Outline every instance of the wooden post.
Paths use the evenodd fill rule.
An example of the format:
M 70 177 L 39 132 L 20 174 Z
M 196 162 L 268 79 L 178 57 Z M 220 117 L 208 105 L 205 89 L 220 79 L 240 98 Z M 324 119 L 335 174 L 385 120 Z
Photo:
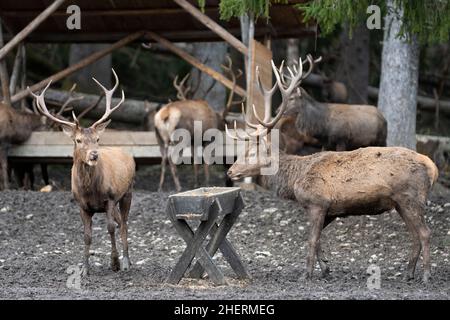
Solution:
M 9 76 L 7 70 L 6 61 L 0 59 L 0 77 L 2 92 L 3 101 L 8 105 L 11 106 L 11 100 L 9 88 Z M 2 29 L 1 20 L 0 21 L 0 47 L 3 47 L 4 43 L 3 38 L 3 33 Z
M 153 32 L 148 31 L 144 34 L 152 40 L 158 42 L 169 50 L 173 52 L 192 65 L 197 68 L 201 71 L 204 72 L 231 90 L 233 87 L 233 83 L 227 78 L 220 73 L 202 63 L 194 57 L 176 46 L 166 39 L 160 36 Z M 246 97 L 246 91 L 242 88 L 236 85 L 235 88 L 235 93 L 236 93 L 243 97 Z
M 225 29 L 194 6 L 185 0 L 174 0 L 174 2 L 181 6 L 184 9 L 196 18 L 200 22 L 210 29 L 235 48 L 243 54 L 248 56 L 248 49 L 241 41 L 236 38 Z
M 113 51 L 124 46 L 137 39 L 144 35 L 144 31 L 140 31 L 132 34 L 124 38 L 113 44 L 109 47 L 99 51 L 83 59 L 77 63 L 69 67 L 30 87 L 31 91 L 36 91 L 46 86 L 50 80 L 54 82 L 58 81 L 96 61 Z M 24 98 L 29 94 L 27 90 L 24 90 L 12 96 L 11 101 L 14 103 Z
M 22 51 L 24 50 L 24 46 L 22 42 L 18 47 L 14 61 L 13 68 L 11 75 L 9 87 L 10 94 L 13 95 L 15 92 L 17 85 L 18 80 L 19 78 L 19 74 L 20 70 L 23 65 L 22 61 L 21 60 L 23 56 Z M 23 69 L 22 72 L 24 72 Z
M 0 48 L 0 60 L 3 60 L 6 55 L 17 45 L 21 42 L 37 27 L 48 17 L 61 5 L 66 1 L 64 0 L 56 0 L 34 19 L 21 31 L 12 39 L 5 45 Z

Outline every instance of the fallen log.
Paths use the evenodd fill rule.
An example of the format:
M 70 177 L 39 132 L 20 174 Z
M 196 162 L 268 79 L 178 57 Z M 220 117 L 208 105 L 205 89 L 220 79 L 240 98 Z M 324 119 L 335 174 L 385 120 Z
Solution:
M 332 83 L 331 90 L 336 92 L 335 88 L 342 89 L 343 83 L 325 78 L 321 75 L 317 74 L 310 74 L 307 78 L 303 80 L 304 84 L 320 88 L 328 86 Z M 418 95 L 417 100 L 419 109 L 434 112 L 436 107 L 436 102 L 435 98 Z M 450 116 L 450 101 L 444 100 L 439 100 L 439 107 L 442 112 Z M 368 88 L 368 94 L 370 98 L 374 99 L 378 99 L 378 95 L 379 89 L 370 85 Z M 332 96 L 339 93 L 330 92 Z M 337 100 L 332 102 L 338 102 Z M 342 96 L 342 94 L 339 95 Z
M 161 105 L 158 103 L 148 102 L 126 98 L 122 106 L 110 116 L 112 120 L 130 123 L 142 124 L 147 114 L 157 109 Z M 49 88 L 46 92 L 45 99 L 50 104 L 60 106 L 68 99 L 70 93 L 67 91 L 52 89 Z M 71 104 L 76 114 L 83 112 L 87 108 L 93 105 L 98 101 L 99 97 L 98 95 L 88 94 L 81 94 L 85 97 L 81 100 L 73 101 Z M 104 99 L 99 105 L 88 112 L 84 117 L 93 118 L 99 118 L 104 114 L 105 106 Z M 112 105 L 118 104 L 120 98 L 113 98 Z
M 433 111 L 434 113 L 436 106 L 436 100 L 433 98 L 418 95 L 417 98 L 418 105 L 420 109 L 428 111 Z M 450 101 L 440 100 L 439 101 L 439 107 L 440 111 L 446 114 L 450 115 Z M 379 90 L 378 88 L 369 86 L 368 88 L 368 92 L 369 96 L 370 97 L 374 99 L 378 99 L 378 94 Z

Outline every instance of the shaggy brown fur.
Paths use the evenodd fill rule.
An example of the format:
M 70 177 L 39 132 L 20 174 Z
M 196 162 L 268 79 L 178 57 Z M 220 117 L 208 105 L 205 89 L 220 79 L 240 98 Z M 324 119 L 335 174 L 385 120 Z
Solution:
M 274 128 L 280 130 L 280 140 L 279 149 L 288 154 L 306 155 L 321 151 L 321 147 L 317 139 L 308 136 L 304 134 L 299 133 L 295 125 L 296 118 L 292 116 L 283 116 L 275 126 Z
M 7 156 L 9 144 L 18 144 L 22 143 L 28 139 L 33 131 L 43 125 L 41 116 L 31 113 L 20 112 L 3 103 L 0 103 L 0 165 L 1 169 L 0 174 L 0 190 L 8 188 L 8 163 Z
M 133 157 L 119 148 L 99 148 L 100 136 L 104 131 L 111 120 L 107 120 L 112 112 L 122 105 L 125 98 L 124 92 L 122 90 L 122 100 L 112 109 L 111 104 L 112 97 L 119 84 L 118 75 L 112 70 L 116 83 L 112 89 L 108 90 L 95 79 L 94 80 L 104 91 L 106 99 L 106 106 L 104 115 L 88 128 L 82 128 L 73 113 L 74 122 L 60 119 L 51 114 L 45 104 L 45 92 L 51 83 L 38 95 L 30 92 L 36 100 L 36 105 L 40 112 L 50 119 L 61 125 L 63 131 L 74 141 L 74 148 L 72 172 L 72 192 L 80 207 L 80 214 L 84 227 L 84 239 L 85 245 L 83 274 L 88 274 L 89 268 L 90 247 L 92 240 L 92 217 L 97 212 L 106 212 L 107 227 L 111 241 L 111 266 L 114 272 L 120 270 L 119 256 L 116 245 L 115 230 L 116 226 L 115 221 L 119 226 L 123 249 L 122 270 L 128 270 L 130 266 L 128 250 L 128 229 L 127 224 L 132 195 L 132 188 L 135 172 L 135 163 Z
M 313 99 L 305 90 L 301 89 L 301 95 L 297 95 L 290 100 L 287 114 L 296 115 L 296 127 L 300 133 L 318 139 L 323 146 L 328 150 L 335 150 L 339 151 L 354 150 L 361 147 L 374 146 L 386 146 L 387 127 L 387 123 L 384 117 L 376 107 L 368 105 L 355 105 L 343 104 L 321 103 Z
M 421 251 L 423 252 L 424 282 L 428 281 L 430 274 L 430 231 L 425 222 L 424 215 L 427 197 L 432 186 L 438 178 L 438 170 L 434 163 L 427 157 L 411 150 L 399 147 L 368 147 L 349 152 L 322 152 L 305 157 L 281 154 L 279 160 L 279 169 L 276 175 L 260 177 L 262 184 L 275 191 L 280 197 L 297 200 L 308 214 L 311 226 L 307 259 L 307 277 L 312 277 L 316 256 L 325 275 L 328 271 L 320 246 L 320 235 L 322 230 L 337 217 L 343 217 L 351 215 L 376 215 L 394 209 L 400 214 L 413 238 L 413 248 L 408 266 L 408 277 L 413 278 L 417 262 Z M 269 158 L 258 158 L 255 165 L 235 163 L 229 171 L 230 178 L 260 175 L 260 168 L 271 163 Z

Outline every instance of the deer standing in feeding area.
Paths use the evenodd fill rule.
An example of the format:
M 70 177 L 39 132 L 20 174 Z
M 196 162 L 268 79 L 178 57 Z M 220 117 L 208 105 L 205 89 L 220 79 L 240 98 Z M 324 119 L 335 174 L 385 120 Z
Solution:
M 185 83 L 189 76 L 189 73 L 177 84 L 178 76 L 175 77 L 173 84 L 177 91 L 177 97 L 180 101 L 170 102 L 161 108 L 154 116 L 154 121 L 158 143 L 160 147 L 162 157 L 161 166 L 161 173 L 159 187 L 159 191 L 161 191 L 164 183 L 166 165 L 168 161 L 174 183 L 177 191 L 181 191 L 181 185 L 178 178 L 176 166 L 173 162 L 169 153 L 169 146 L 173 144 L 172 137 L 173 132 L 177 129 L 184 129 L 188 131 L 193 139 L 194 137 L 194 122 L 199 121 L 202 123 L 202 136 L 207 129 L 223 129 L 226 116 L 231 106 L 243 102 L 241 101 L 233 101 L 234 91 L 237 79 L 242 75 L 242 71 L 238 70 L 236 75 L 232 69 L 232 62 L 230 57 L 227 57 L 227 64 L 222 66 L 223 70 L 230 75 L 233 85 L 233 89 L 231 89 L 224 111 L 220 114 L 215 112 L 204 99 L 189 99 L 189 94 L 192 90 L 191 87 L 185 87 Z M 209 165 L 205 163 L 204 166 L 206 185 L 209 185 Z M 198 187 L 198 164 L 194 164 L 195 187 Z M 206 92 L 205 97 L 212 87 L 212 86 Z
M 20 144 L 26 141 L 30 136 L 33 131 L 45 125 L 44 118 L 40 115 L 35 114 L 30 111 L 29 112 L 16 110 L 8 104 L 0 102 L 0 165 L 1 169 L 0 176 L 0 190 L 4 189 L 8 189 L 9 185 L 8 180 L 8 149 L 11 144 Z
M 296 126 L 299 133 L 317 139 L 326 150 L 346 151 L 369 146 L 386 146 L 387 128 L 387 122 L 381 112 L 375 106 L 369 105 L 344 104 L 330 103 L 322 103 L 317 101 L 312 97 L 302 88 L 298 88 L 297 92 L 291 96 L 287 107 L 286 114 L 296 117 Z M 314 62 L 309 54 L 306 59 L 313 64 L 319 62 L 321 58 L 316 59 Z M 291 76 L 286 75 L 281 75 L 283 80 Z
M 275 190 L 280 197 L 297 200 L 308 216 L 310 223 L 309 245 L 306 262 L 306 277 L 311 278 L 317 258 L 324 276 L 329 271 L 320 246 L 321 231 L 336 218 L 354 215 L 377 215 L 395 208 L 405 223 L 413 239 L 413 244 L 406 275 L 408 279 L 413 278 L 419 256 L 422 251 L 424 268 L 423 281 L 427 282 L 430 276 L 430 230 L 426 224 L 424 217 L 427 198 L 431 188 L 438 178 L 438 170 L 435 164 L 427 157 L 405 148 L 397 147 L 369 147 L 347 152 L 322 152 L 307 156 L 286 155 L 282 153 L 276 158 L 273 154 L 269 154 L 270 132 L 279 120 L 287 107 L 289 98 L 294 90 L 309 73 L 312 68 L 311 58 L 309 71 L 303 76 L 303 65 L 300 58 L 299 66 L 289 70 L 291 77 L 289 85 L 283 78 L 282 70 L 278 70 L 272 62 L 276 83 L 270 91 L 263 87 L 257 69 L 257 79 L 259 87 L 265 98 L 265 117 L 261 120 L 253 108 L 258 124 L 246 123 L 255 130 L 244 134 L 232 134 L 226 126 L 226 134 L 237 140 L 251 140 L 245 154 L 241 155 L 228 171 L 228 175 L 234 180 L 251 176 L 260 176 L 261 183 L 270 189 Z M 275 117 L 271 120 L 270 99 L 277 87 L 281 90 L 282 102 Z M 261 175 L 263 168 L 270 167 L 275 159 L 279 159 L 278 173 L 272 175 Z
M 60 125 L 64 132 L 74 141 L 74 150 L 71 182 L 73 195 L 80 207 L 80 213 L 84 228 L 84 239 L 85 245 L 83 274 L 89 274 L 89 260 L 92 235 L 92 217 L 97 212 L 106 212 L 107 228 L 110 235 L 112 248 L 111 255 L 111 266 L 113 271 L 118 271 L 120 267 L 119 256 L 116 246 L 115 229 L 115 221 L 119 226 L 123 249 L 122 270 L 128 270 L 130 266 L 127 235 L 128 235 L 127 223 L 132 197 L 132 188 L 135 172 L 135 163 L 133 157 L 119 148 L 105 147 L 99 148 L 99 138 L 110 122 L 109 117 L 123 102 L 125 97 L 122 89 L 122 98 L 117 105 L 111 108 L 112 97 L 119 84 L 119 80 L 116 73 L 112 70 L 116 83 L 112 89 L 108 90 L 94 78 L 93 79 L 104 91 L 106 103 L 106 109 L 104 115 L 88 128 L 81 127 L 77 118 L 73 112 L 73 122 L 60 119 L 52 115 L 47 109 L 44 98 L 45 92 L 50 85 L 50 82 L 39 96 L 29 91 L 34 96 L 37 106 L 41 113 Z

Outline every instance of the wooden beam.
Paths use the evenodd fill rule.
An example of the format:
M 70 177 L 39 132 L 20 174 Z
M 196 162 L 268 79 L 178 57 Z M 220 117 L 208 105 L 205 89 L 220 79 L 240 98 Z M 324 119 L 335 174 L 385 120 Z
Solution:
M 14 61 L 13 68 L 11 75 L 10 83 L 9 88 L 10 94 L 14 94 L 18 83 L 20 69 L 23 65 L 22 59 L 23 57 L 22 51 L 24 50 L 24 45 L 22 42 L 18 47 Z M 22 72 L 24 72 L 23 69 Z
M 11 100 L 9 86 L 9 76 L 7 70 L 6 61 L 0 59 L 0 78 L 2 93 L 3 102 L 7 104 L 9 106 L 11 106 Z M 0 47 L 3 47 L 4 43 L 3 38 L 2 23 L 0 19 Z
M 187 12 L 184 9 L 180 8 L 164 8 L 142 9 L 127 9 L 95 10 L 85 9 L 83 7 L 82 12 L 83 17 L 102 16 L 106 17 L 111 16 L 138 16 L 161 15 L 165 15 L 185 13 Z M 33 10 L 6 10 L 2 12 L 2 16 L 9 17 L 17 18 L 21 18 L 29 16 L 34 16 L 38 15 L 41 11 Z M 57 10 L 50 16 L 55 17 L 64 17 L 69 16 L 65 10 Z M 217 12 L 218 7 L 206 7 L 204 12 Z
M 216 22 L 203 13 L 198 9 L 187 1 L 185 0 L 174 0 L 174 2 L 181 6 L 184 9 L 196 18 L 197 20 L 216 33 L 224 40 L 243 54 L 246 55 L 248 54 L 248 49 L 241 41 L 236 38 L 225 29 Z
M 227 78 L 220 73 L 202 63 L 194 57 L 183 50 L 179 48 L 166 39 L 160 36 L 153 32 L 148 31 L 145 34 L 146 37 L 161 44 L 162 45 L 201 71 L 207 74 L 231 90 L 233 87 L 233 83 Z M 235 93 L 236 93 L 243 97 L 246 97 L 246 92 L 242 87 L 235 85 Z
M 65 0 L 56 0 L 34 19 L 21 31 L 17 34 L 5 45 L 0 49 L 0 60 L 3 60 L 6 55 L 17 45 L 21 42 L 36 28 L 48 17 L 54 12 L 55 12 L 57 8 L 65 2 Z
M 67 43 L 80 42 L 87 43 L 89 42 L 96 43 L 116 42 L 128 34 L 124 32 L 95 32 L 88 30 L 83 30 L 83 32 L 71 31 L 73 32 L 36 32 L 31 34 L 27 39 L 27 43 Z M 176 31 L 155 31 L 161 36 L 173 42 L 185 42 L 218 41 L 218 35 L 209 29 L 200 30 L 196 29 L 188 29 Z M 308 37 L 314 35 L 314 31 L 309 29 L 291 28 L 277 30 L 276 39 L 285 38 L 295 38 Z M 268 27 L 258 27 L 255 31 L 255 39 L 263 40 L 265 35 L 270 31 Z M 234 36 L 240 36 L 240 28 L 233 27 L 226 30 Z M 12 37 L 8 34 L 4 34 L 5 41 L 8 41 Z
M 145 32 L 141 31 L 127 36 L 109 47 L 99 51 L 81 60 L 77 63 L 49 77 L 30 87 L 31 91 L 36 91 L 42 89 L 47 85 L 49 81 L 56 82 L 81 69 L 89 65 L 115 50 L 122 47 L 139 38 L 143 36 Z M 24 90 L 14 95 L 11 99 L 12 103 L 14 103 L 24 98 L 29 94 L 27 90 Z

